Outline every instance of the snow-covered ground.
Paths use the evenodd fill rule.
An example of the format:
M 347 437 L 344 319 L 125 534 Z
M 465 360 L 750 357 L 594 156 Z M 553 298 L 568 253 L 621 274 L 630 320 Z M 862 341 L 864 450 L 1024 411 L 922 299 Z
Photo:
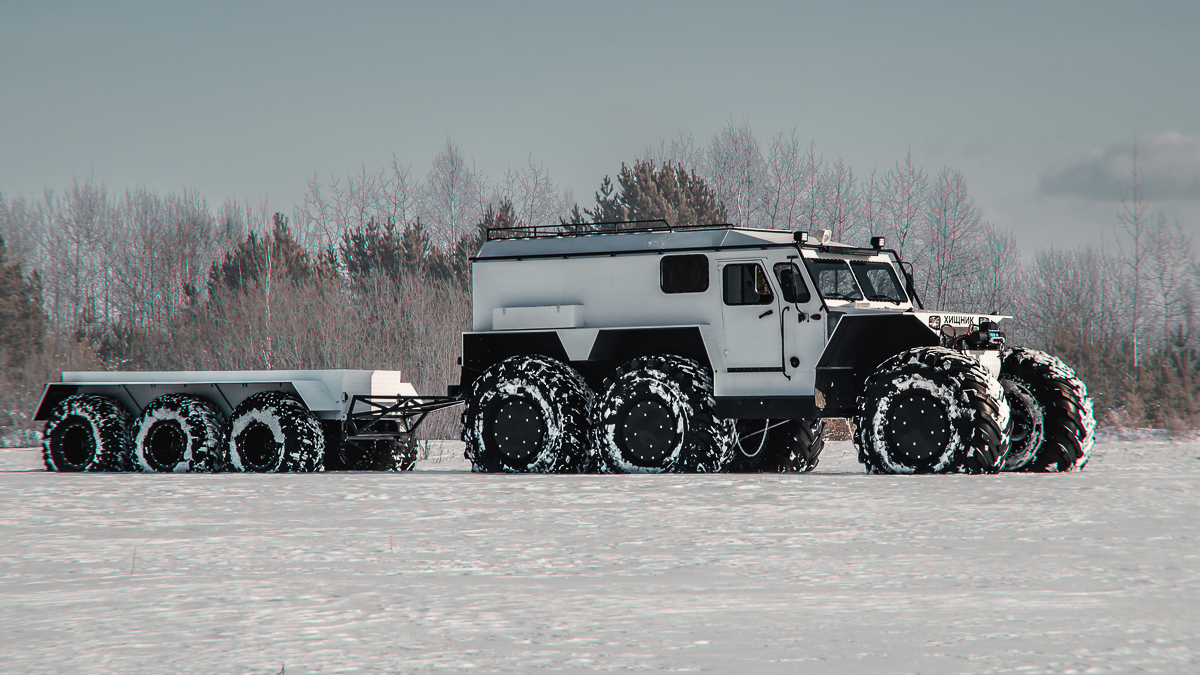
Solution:
M 831 443 L 816 473 L 801 475 L 543 476 L 473 475 L 449 443 L 448 458 L 406 474 L 218 475 L 55 474 L 43 472 L 35 449 L 0 451 L 0 672 L 253 673 L 593 670 L 703 670 L 727 673 L 1021 673 L 1200 672 L 1200 443 L 1112 439 L 1098 445 L 1086 470 L 1066 475 L 864 476 L 849 442 Z

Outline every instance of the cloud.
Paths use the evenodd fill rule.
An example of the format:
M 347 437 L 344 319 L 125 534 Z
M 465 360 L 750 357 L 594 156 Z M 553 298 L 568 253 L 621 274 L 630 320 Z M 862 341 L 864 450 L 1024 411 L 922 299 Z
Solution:
M 1142 175 L 1142 197 L 1147 200 L 1200 200 L 1200 135 L 1189 135 L 1176 132 L 1157 132 L 1136 137 L 1137 162 Z M 1095 148 L 1084 157 L 1067 165 L 1044 172 L 1039 181 L 1038 192 L 1043 195 L 1070 195 L 1098 201 L 1118 201 L 1131 195 L 1134 140 L 1130 139 L 1105 149 Z

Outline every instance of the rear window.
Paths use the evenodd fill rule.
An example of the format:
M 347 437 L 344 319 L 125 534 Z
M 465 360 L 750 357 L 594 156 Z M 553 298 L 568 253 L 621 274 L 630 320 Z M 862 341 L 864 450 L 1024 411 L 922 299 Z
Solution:
M 661 290 L 665 293 L 692 293 L 708 291 L 709 285 L 709 262 L 707 256 L 700 254 L 694 255 L 672 255 L 661 257 L 660 266 L 660 282 Z

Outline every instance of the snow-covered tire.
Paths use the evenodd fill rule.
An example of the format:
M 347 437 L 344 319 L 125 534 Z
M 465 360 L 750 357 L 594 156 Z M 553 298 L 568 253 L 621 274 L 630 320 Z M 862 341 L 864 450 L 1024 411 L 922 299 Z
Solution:
M 229 459 L 227 469 L 234 472 L 278 472 L 297 473 L 318 471 L 322 469 L 325 449 L 325 440 L 320 424 L 303 403 L 295 395 L 274 391 L 266 391 L 254 395 L 240 402 L 231 415 L 226 444 Z
M 861 461 L 869 473 L 907 474 L 918 473 L 994 473 L 999 471 L 1007 446 L 1008 406 L 1000 384 L 978 360 L 951 349 L 940 347 L 920 347 L 900 353 L 886 360 L 868 377 L 857 402 L 855 442 Z
M 62 472 L 93 472 L 125 470 L 129 456 L 131 443 L 129 438 L 130 414 L 120 403 L 106 396 L 83 394 L 69 396 L 53 408 L 47 421 L 43 436 L 43 459 L 47 470 Z
M 131 468 L 136 471 L 149 472 L 191 472 L 213 473 L 223 469 L 225 452 L 223 446 L 224 426 L 222 416 L 213 403 L 200 397 L 183 394 L 167 394 L 153 401 L 142 413 L 133 427 L 133 437 Z
M 584 380 L 574 369 L 559 361 L 542 355 L 521 355 L 508 358 L 490 367 L 472 383 L 467 393 L 462 419 L 462 440 L 466 443 L 465 456 L 473 463 L 473 471 L 491 473 L 554 473 L 585 472 L 591 468 L 587 442 L 588 421 L 594 397 Z
M 733 445 L 733 457 L 728 470 L 732 472 L 805 472 L 813 470 L 817 465 L 824 446 L 824 420 L 817 418 L 812 420 L 799 419 L 783 420 L 738 420 Z
M 692 360 L 676 356 L 648 356 L 636 358 L 617 368 L 606 381 L 596 404 L 593 429 L 593 445 L 601 471 L 609 473 L 722 472 L 726 470 L 733 456 L 734 421 L 715 417 L 714 411 L 713 380 L 708 371 Z
M 1004 471 L 1056 472 L 1081 469 L 1086 465 L 1094 439 L 1095 424 L 1092 401 L 1083 382 L 1076 376 L 1073 370 L 1059 359 L 1041 351 L 1023 348 L 1007 349 L 1002 358 L 1000 377 L 1014 411 L 1013 429 L 1018 441 L 1014 443 L 1004 464 Z M 1040 420 L 1040 429 L 1022 438 L 1018 430 L 1023 425 L 1032 427 Z

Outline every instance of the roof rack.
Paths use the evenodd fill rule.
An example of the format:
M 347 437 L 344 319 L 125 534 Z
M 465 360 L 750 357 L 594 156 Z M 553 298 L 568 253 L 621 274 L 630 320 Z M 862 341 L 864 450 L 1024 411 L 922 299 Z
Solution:
M 729 223 L 681 225 L 673 226 L 664 219 L 651 219 L 647 220 L 613 221 L 586 223 L 563 223 L 552 225 L 499 228 L 486 228 L 486 241 L 502 239 L 527 239 L 583 236 L 600 234 L 621 233 L 670 232 L 690 230 L 728 229 L 735 226 Z

